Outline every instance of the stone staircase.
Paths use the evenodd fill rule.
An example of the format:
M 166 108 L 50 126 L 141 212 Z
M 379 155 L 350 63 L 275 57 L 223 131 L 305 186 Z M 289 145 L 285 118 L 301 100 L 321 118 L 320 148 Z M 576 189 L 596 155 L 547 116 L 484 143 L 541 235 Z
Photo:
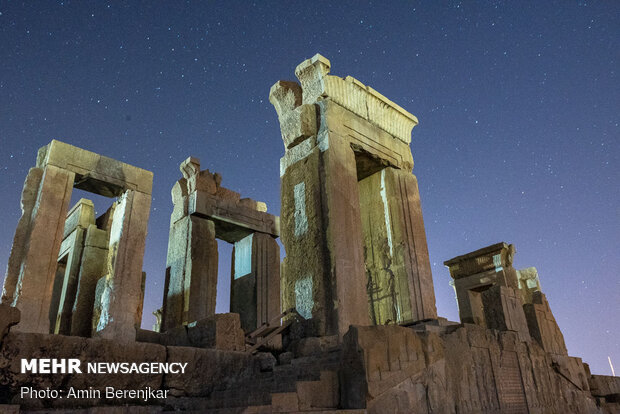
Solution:
M 177 398 L 169 409 L 189 413 L 239 414 L 260 413 L 345 413 L 366 413 L 366 410 L 338 410 L 340 397 L 338 373 L 341 359 L 341 348 L 334 344 L 321 344 L 310 349 L 303 346 L 298 347 L 295 358 L 280 358 L 279 364 L 271 357 L 272 364 L 268 364 L 260 374 L 250 380 L 232 386 L 225 384 L 215 389 L 208 398 Z

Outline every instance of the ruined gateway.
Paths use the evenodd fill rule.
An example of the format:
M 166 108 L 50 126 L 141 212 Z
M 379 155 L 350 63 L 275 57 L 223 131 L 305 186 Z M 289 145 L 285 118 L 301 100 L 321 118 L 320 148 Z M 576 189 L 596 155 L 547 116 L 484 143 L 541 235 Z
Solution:
M 42 412 L 117 413 L 163 412 L 262 413 L 280 412 L 407 413 L 620 413 L 620 382 L 617 377 L 592 375 L 580 358 L 568 356 L 564 341 L 544 294 L 535 268 L 514 269 L 515 246 L 501 242 L 446 261 L 456 292 L 461 322 L 451 322 L 437 315 L 424 226 L 410 143 L 416 117 L 368 86 L 351 77 L 331 76 L 329 60 L 317 54 L 295 68 L 299 83 L 280 81 L 271 88 L 270 99 L 278 114 L 285 151 L 280 161 L 282 217 L 267 214 L 267 206 L 223 187 L 221 175 L 201 169 L 200 160 L 190 157 L 180 165 L 182 176 L 174 185 L 163 302 L 154 331 L 140 329 L 145 280 L 142 264 L 151 197 L 152 173 L 55 140 L 41 149 L 25 181 L 21 202 L 23 213 L 16 230 L 0 303 L 0 413 Z M 185 373 L 104 374 L 22 373 L 21 358 L 76 358 L 83 362 L 188 363 Z M 107 398 L 92 391 L 81 398 L 30 398 L 19 391 L 24 386 L 39 390 L 102 390 L 112 385 L 117 390 L 162 390 L 168 398 Z M 231 266 L 231 312 L 215 315 L 218 256 L 216 238 L 235 244 Z M 73 187 L 116 199 L 108 211 L 96 218 L 92 202 L 84 198 L 69 209 Z M 287 250 L 281 263 L 278 236 Z

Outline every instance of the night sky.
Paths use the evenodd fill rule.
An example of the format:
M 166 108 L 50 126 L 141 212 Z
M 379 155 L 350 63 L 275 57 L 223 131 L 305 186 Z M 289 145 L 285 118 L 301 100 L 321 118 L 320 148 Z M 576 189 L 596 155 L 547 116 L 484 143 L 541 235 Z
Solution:
M 332 61 L 332 75 L 354 76 L 420 118 L 411 143 L 419 183 L 439 315 L 458 321 L 455 299 L 443 261 L 499 241 L 516 245 L 515 268 L 537 266 L 543 288 L 565 337 L 570 355 L 583 357 L 594 373 L 610 374 L 608 355 L 620 371 L 620 248 L 620 84 L 618 77 L 620 46 L 620 1 L 464 2 L 256 2 L 174 2 L 0 1 L 0 195 L 0 269 L 5 270 L 20 210 L 19 199 L 26 172 L 35 162 L 37 150 L 54 138 L 155 172 L 154 191 L 144 265 L 147 287 L 143 327 L 150 328 L 154 319 L 150 313 L 161 305 L 171 203 L 170 188 L 180 176 L 178 166 L 188 155 L 199 157 L 203 167 L 223 174 L 223 186 L 267 203 L 270 213 L 279 214 L 279 159 L 284 153 L 276 112 L 268 101 L 269 88 L 278 80 L 294 80 L 295 65 L 319 52 Z M 219 312 L 227 312 L 231 246 L 220 242 Z M 111 204 L 111 199 L 93 197 L 99 214 Z M 74 189 L 74 199 L 93 196 Z

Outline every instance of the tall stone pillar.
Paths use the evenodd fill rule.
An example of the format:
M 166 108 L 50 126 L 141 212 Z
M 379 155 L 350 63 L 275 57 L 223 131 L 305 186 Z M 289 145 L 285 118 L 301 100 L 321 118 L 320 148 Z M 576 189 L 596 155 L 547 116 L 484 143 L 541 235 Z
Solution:
M 8 262 L 7 270 L 2 292 L 1 302 L 14 306 L 15 292 L 24 256 L 27 249 L 29 240 L 35 203 L 39 192 L 39 187 L 43 173 L 43 168 L 33 167 L 29 171 L 24 183 L 21 198 L 21 207 L 22 213 L 17 226 Z
M 257 307 L 256 312 L 257 316 L 256 327 L 270 321 L 280 314 L 281 310 L 280 297 L 280 248 L 274 237 L 268 234 L 256 232 L 253 237 L 252 256 L 252 265 L 253 271 L 256 275 L 257 285 L 256 291 L 257 299 Z
M 70 334 L 73 307 L 77 290 L 85 232 L 84 228 L 78 227 L 63 241 L 59 257 L 64 263 L 65 272 L 57 276 L 61 286 L 57 307 L 51 306 L 50 311 L 50 315 L 51 333 L 61 334 L 66 335 Z
M 16 232 L 14 247 L 12 251 L 4 287 L 3 301 L 8 301 L 22 311 L 21 321 L 14 329 L 28 332 L 49 333 L 50 329 L 49 311 L 56 272 L 58 255 L 63 236 L 66 214 L 71 196 L 75 174 L 71 172 L 53 165 L 44 165 L 31 170 L 26 180 L 22 198 L 23 204 L 22 209 L 24 215 L 30 212 L 30 219 L 21 219 Z M 41 171 L 41 178 L 38 184 L 36 177 Z M 9 292 L 14 285 L 13 294 Z M 36 197 L 31 197 L 36 192 Z
M 107 273 L 105 277 L 105 288 L 102 299 L 100 316 L 97 326 L 97 332 L 98 336 L 111 339 L 130 341 L 135 340 L 136 329 L 140 326 L 140 310 L 142 306 L 142 267 L 151 199 L 150 195 L 138 191 L 126 190 L 118 199 L 114 212 L 108 247 Z
M 251 332 L 265 323 L 270 321 L 280 314 L 280 263 L 279 246 L 271 235 L 259 232 L 255 232 L 234 243 L 232 262 L 231 281 L 230 311 L 240 315 L 241 327 L 247 332 Z
M 283 308 L 295 306 L 301 315 L 316 322 L 317 334 L 344 334 L 352 324 L 359 325 L 412 322 L 436 318 L 433 286 L 416 179 L 411 173 L 413 162 L 410 148 L 411 130 L 418 122 L 415 117 L 371 88 L 351 77 L 343 78 L 328 75 L 331 63 L 322 56 L 317 55 L 296 67 L 296 74 L 301 84 L 281 81 L 272 86 L 270 100 L 278 113 L 285 150 L 281 163 L 282 230 L 281 235 L 287 253 L 283 266 Z M 381 207 L 378 211 L 370 206 Z
M 362 211 L 362 222 L 364 233 L 364 244 L 369 282 L 368 290 L 371 319 L 375 324 L 396 323 L 404 323 L 436 318 L 434 290 L 427 287 L 432 286 L 432 278 L 417 183 L 414 175 L 396 168 L 387 167 L 360 181 L 361 196 L 364 201 Z
M 167 265 L 169 276 L 166 291 L 166 297 L 164 317 L 162 321 L 162 332 L 171 328 L 209 317 L 215 314 L 218 268 L 218 249 L 213 221 L 194 216 L 186 216 L 171 224 L 168 251 Z
M 96 224 L 92 224 L 87 227 L 78 281 L 77 291 L 75 295 L 71 320 L 71 335 L 77 336 L 90 337 L 92 333 L 93 308 L 95 300 L 96 285 L 100 278 L 105 274 L 106 260 L 108 252 L 108 234 L 105 230 L 97 228 Z

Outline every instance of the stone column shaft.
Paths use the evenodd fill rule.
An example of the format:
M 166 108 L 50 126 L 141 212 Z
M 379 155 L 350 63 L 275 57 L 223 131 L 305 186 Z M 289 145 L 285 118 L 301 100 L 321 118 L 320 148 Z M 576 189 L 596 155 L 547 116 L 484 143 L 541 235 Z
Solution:
M 77 289 L 82 258 L 85 229 L 78 227 L 63 241 L 61 248 L 61 254 L 66 255 L 66 269 L 62 279 L 62 287 L 57 309 L 50 309 L 50 323 L 52 327 L 51 333 L 67 335 L 71 333 L 71 325 L 72 315 Z
M 135 341 L 136 328 L 140 326 L 139 313 L 141 307 L 142 289 L 142 267 L 147 229 L 147 224 L 150 212 L 151 195 L 132 190 L 127 190 L 119 197 L 114 213 L 112 228 L 110 232 L 109 249 L 105 287 L 102 299 L 102 308 L 97 327 L 98 335 L 105 338 L 123 341 Z
M 42 168 L 33 167 L 29 171 L 24 183 L 21 198 L 21 207 L 22 213 L 16 229 L 7 268 L 6 276 L 4 281 L 1 302 L 14 306 L 15 292 L 23 259 L 27 248 L 30 235 L 33 213 L 43 172 Z
M 75 174 L 71 172 L 52 165 L 47 165 L 43 170 L 42 175 L 28 228 L 30 234 L 22 241 L 26 243 L 22 252 L 16 252 L 21 258 L 19 265 L 19 273 L 17 279 L 13 274 L 7 275 L 7 280 L 12 281 L 17 280 L 12 303 L 22 311 L 22 318 L 19 324 L 15 329 L 28 332 L 49 333 L 50 328 L 49 313 L 53 286 L 56 273 L 58 255 L 63 236 L 66 214 L 71 197 Z M 13 260 L 9 271 L 14 272 L 17 260 Z M 33 183 L 37 180 L 29 174 L 29 178 L 25 181 L 28 185 L 31 178 Z M 24 206 L 23 212 L 29 211 L 29 207 Z
M 387 167 L 386 176 L 392 175 L 393 193 L 397 196 L 392 199 L 395 223 L 395 243 L 402 243 L 404 247 L 404 262 L 409 284 L 409 293 L 411 300 L 411 317 L 413 321 L 417 321 L 437 318 L 434 289 L 424 224 L 422 214 L 417 178 L 411 172 Z
M 191 217 L 191 244 L 189 248 L 189 259 L 186 263 L 185 282 L 185 291 L 189 298 L 186 302 L 184 311 L 187 315 L 185 319 L 189 322 L 195 321 L 215 315 L 217 289 L 218 267 L 218 247 L 215 235 L 215 226 L 213 221 Z
M 87 229 L 84 246 L 77 290 L 73 307 L 71 326 L 71 335 L 77 336 L 90 337 L 92 333 L 93 306 L 95 301 L 95 294 L 97 281 L 101 278 L 104 273 L 106 259 L 108 251 L 107 233 L 103 230 L 99 229 L 93 223 Z
M 329 148 L 323 152 L 323 167 L 321 171 L 324 195 L 323 206 L 325 221 L 321 226 L 326 230 L 327 248 L 330 254 L 327 285 L 332 291 L 332 301 L 326 304 L 329 313 L 327 334 L 338 334 L 341 338 L 348 330 L 350 325 L 369 325 L 368 299 L 366 287 L 365 266 L 362 242 L 360 202 L 355 155 L 348 143 L 334 133 L 325 131 L 320 139 L 329 141 Z
M 168 271 L 164 311 L 162 323 L 162 331 L 208 317 L 215 314 L 217 287 L 218 261 L 218 253 L 217 242 L 215 238 L 215 226 L 213 221 L 194 216 L 186 216 L 171 224 L 168 252 L 167 265 Z
M 274 238 L 268 234 L 256 232 L 253 237 L 252 254 L 252 268 L 253 272 L 256 276 L 256 294 L 257 298 L 256 321 L 256 327 L 258 327 L 274 318 L 281 313 L 280 300 L 280 248 Z

